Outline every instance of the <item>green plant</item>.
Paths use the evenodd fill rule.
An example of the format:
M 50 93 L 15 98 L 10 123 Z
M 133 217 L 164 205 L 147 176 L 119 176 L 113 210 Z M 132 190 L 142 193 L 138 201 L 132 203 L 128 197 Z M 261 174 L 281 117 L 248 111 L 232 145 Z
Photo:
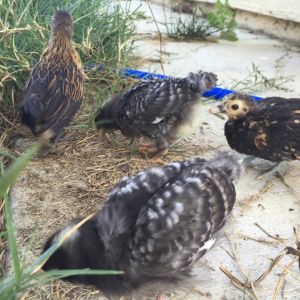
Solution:
M 4 212 L 6 228 L 6 232 L 1 232 L 1 235 L 6 234 L 9 250 L 12 260 L 12 271 L 0 280 L 0 299 L 11 300 L 15 299 L 27 290 L 46 283 L 54 279 L 62 278 L 67 276 L 84 274 L 89 275 L 114 275 L 121 274 L 124 272 L 109 270 L 91 270 L 87 269 L 81 270 L 55 270 L 47 272 L 41 272 L 40 270 L 42 266 L 46 261 L 56 250 L 69 235 L 81 225 L 74 226 L 66 235 L 35 260 L 30 266 L 23 266 L 17 246 L 15 231 L 13 223 L 13 218 L 8 196 L 8 192 L 10 187 L 17 179 L 19 175 L 26 166 L 34 154 L 37 152 L 41 145 L 42 144 L 38 143 L 28 150 L 27 150 L 25 154 L 16 159 L 10 168 L 5 171 L 2 168 L 0 180 L 0 199 L 3 199 L 4 203 Z M 0 155 L 5 155 L 7 154 L 1 151 Z M 82 223 L 89 218 L 87 218 L 80 223 Z
M 105 63 L 109 72 L 113 69 L 122 67 L 130 64 L 133 49 L 134 35 L 135 31 L 133 21 L 137 12 L 130 10 L 130 0 L 122 7 L 119 1 L 101 0 L 31 0 L 27 1 L 11 0 L 1 0 L 0 6 L 0 129 L 9 128 L 16 116 L 16 110 L 25 82 L 28 77 L 31 68 L 38 60 L 43 49 L 47 44 L 49 39 L 51 18 L 56 9 L 66 9 L 72 14 L 74 23 L 74 41 L 81 58 L 83 64 Z
M 236 90 L 240 92 L 254 92 L 271 89 L 272 88 L 279 90 L 289 91 L 284 86 L 284 84 L 289 82 L 293 80 L 293 76 L 284 76 L 280 74 L 280 69 L 276 68 L 275 74 L 271 77 L 266 75 L 261 68 L 252 62 L 251 67 L 248 71 L 248 74 L 242 79 L 238 81 L 235 80 L 234 84 L 231 87 L 231 89 Z
M 176 18 L 174 22 L 170 24 L 166 23 L 167 33 L 170 37 L 175 38 L 189 38 L 204 39 L 214 33 L 213 29 L 210 26 L 207 20 L 196 15 L 195 13 L 191 15 L 185 16 L 180 15 Z
M 238 40 L 235 31 L 234 31 L 237 25 L 236 21 L 235 20 L 235 11 L 233 10 L 232 9 L 228 3 L 228 0 L 225 0 L 224 3 L 220 0 L 217 0 L 215 4 L 215 12 L 211 12 L 207 14 L 207 17 L 209 25 L 213 28 L 217 29 L 220 33 L 220 37 L 227 40 L 234 41 Z
M 215 12 L 210 12 L 206 14 L 200 7 L 200 15 L 194 10 L 192 14 L 186 15 L 180 14 L 176 17 L 172 23 L 167 22 L 165 23 L 168 36 L 175 38 L 187 38 L 206 39 L 207 37 L 217 33 L 219 33 L 221 38 L 226 39 L 232 41 L 236 41 L 237 37 L 235 31 L 237 24 L 235 20 L 235 13 L 229 5 L 227 0 L 224 3 L 219 0 L 217 0 L 215 6 Z M 165 20 L 167 20 L 166 15 L 165 16 Z

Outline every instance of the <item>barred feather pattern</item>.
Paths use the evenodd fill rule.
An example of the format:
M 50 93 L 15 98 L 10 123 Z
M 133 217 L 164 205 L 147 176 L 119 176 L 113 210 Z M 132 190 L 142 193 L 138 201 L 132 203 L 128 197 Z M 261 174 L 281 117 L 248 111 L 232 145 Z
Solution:
M 190 116 L 194 106 L 199 103 L 199 100 L 203 92 L 215 86 L 217 79 L 216 74 L 200 71 L 197 73 L 190 73 L 186 78 L 171 78 L 160 80 L 156 79 L 142 82 L 124 94 L 115 96 L 105 104 L 101 110 L 96 115 L 95 121 L 98 127 L 110 127 L 104 125 L 109 122 L 111 129 L 120 129 L 125 136 L 132 137 L 137 137 L 144 136 L 155 140 L 158 149 L 166 149 L 169 145 L 169 141 L 177 138 L 177 132 L 180 127 Z
M 85 267 L 124 270 L 124 275 L 114 278 L 118 282 L 113 285 L 119 285 L 126 289 L 131 289 L 153 279 L 164 278 L 180 278 L 186 275 L 195 262 L 212 246 L 220 229 L 224 226 L 233 208 L 236 196 L 233 181 L 238 179 L 241 174 L 242 166 L 236 156 L 231 153 L 223 153 L 214 159 L 207 161 L 199 158 L 172 163 L 166 166 L 149 168 L 133 176 L 124 178 L 111 190 L 103 207 L 92 221 L 94 225 L 85 224 L 70 240 L 65 242 L 62 247 L 47 263 L 44 269 Z M 78 277 L 77 282 L 93 284 L 107 293 L 114 293 L 114 287 L 110 286 L 105 276 L 87 276 L 83 279 Z M 61 234 L 61 230 L 51 240 L 57 240 L 56 236 Z

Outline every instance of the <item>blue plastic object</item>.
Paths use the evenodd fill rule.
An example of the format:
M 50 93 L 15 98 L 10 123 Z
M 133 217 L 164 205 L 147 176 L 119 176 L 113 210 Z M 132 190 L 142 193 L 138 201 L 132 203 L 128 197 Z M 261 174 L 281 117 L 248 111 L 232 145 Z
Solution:
M 169 78 L 169 76 L 153 73 L 127 68 L 118 71 L 126 76 L 135 78 L 139 79 L 148 80 L 157 78 L 158 79 L 162 79 Z M 216 87 L 208 91 L 203 94 L 204 97 L 210 97 L 219 100 L 223 98 L 227 95 L 233 93 L 235 93 L 235 91 L 218 87 Z M 106 67 L 102 64 L 97 65 L 93 64 L 89 64 L 91 65 L 85 65 L 86 69 L 95 69 L 101 71 Z M 251 96 L 253 100 L 258 101 L 263 100 L 263 98 L 258 96 L 250 95 Z

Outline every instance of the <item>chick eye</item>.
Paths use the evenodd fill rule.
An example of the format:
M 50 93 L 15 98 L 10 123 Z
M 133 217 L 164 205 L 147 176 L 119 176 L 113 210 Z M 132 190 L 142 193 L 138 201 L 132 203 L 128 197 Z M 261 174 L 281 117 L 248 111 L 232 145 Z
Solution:
M 239 109 L 239 105 L 238 104 L 234 104 L 230 107 L 234 110 L 238 110 Z

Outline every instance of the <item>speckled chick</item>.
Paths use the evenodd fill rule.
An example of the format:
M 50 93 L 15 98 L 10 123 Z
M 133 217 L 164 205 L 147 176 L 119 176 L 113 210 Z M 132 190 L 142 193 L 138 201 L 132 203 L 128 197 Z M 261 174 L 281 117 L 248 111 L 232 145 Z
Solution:
M 210 161 L 199 159 L 182 161 L 159 167 L 152 167 L 141 172 L 134 176 L 124 178 L 111 190 L 103 207 L 94 218 L 83 224 L 74 234 L 70 236 L 46 263 L 43 267 L 44 270 L 59 269 L 76 269 L 81 268 L 123 270 L 125 275 L 111 276 L 75 276 L 67 278 L 68 281 L 92 285 L 109 294 L 120 293 L 131 290 L 149 281 L 167 279 L 179 279 L 186 275 L 196 261 L 205 254 L 215 241 L 217 233 L 225 224 L 232 210 L 236 197 L 234 181 L 238 180 L 243 167 L 234 152 L 225 152 Z M 55 233 L 46 244 L 44 251 L 59 240 L 78 221 L 74 221 L 66 227 Z
M 199 114 L 199 108 L 201 95 L 206 91 L 214 87 L 217 81 L 217 76 L 212 73 L 199 71 L 198 73 L 191 73 L 185 78 L 170 78 L 162 80 L 156 79 L 142 82 L 125 93 L 113 96 L 96 114 L 95 121 L 97 129 L 103 134 L 104 130 L 112 130 L 119 129 L 126 137 L 146 137 L 152 140 L 153 144 L 145 145 L 141 145 L 139 149 L 142 152 L 153 153 L 154 159 L 167 153 L 169 145 L 173 143 L 179 138 L 186 135 L 188 131 L 194 131 L 200 126 L 201 118 Z
M 287 99 L 278 97 L 269 97 L 257 102 L 254 101 L 248 96 L 240 94 L 230 94 L 221 105 L 221 109 L 225 111 L 229 119 L 225 125 L 225 135 L 228 143 L 231 148 L 241 153 L 259 157 L 270 161 L 277 162 L 285 160 L 293 160 L 300 159 L 300 99 L 292 98 Z
M 31 73 L 25 88 L 22 101 L 19 110 L 19 115 L 21 123 L 29 127 L 35 136 L 54 139 L 62 133 L 65 126 L 69 124 L 80 107 L 83 96 L 83 91 L 84 73 L 77 53 L 72 42 L 72 18 L 68 12 L 64 11 L 57 11 L 53 17 L 51 35 L 49 45 L 42 54 L 40 60 L 33 69 Z

